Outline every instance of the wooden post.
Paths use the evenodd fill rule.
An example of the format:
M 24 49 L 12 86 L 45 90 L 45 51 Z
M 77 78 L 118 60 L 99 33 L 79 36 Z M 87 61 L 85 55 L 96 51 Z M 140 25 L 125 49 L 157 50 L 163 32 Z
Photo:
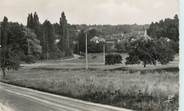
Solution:
M 104 42 L 103 49 L 103 54 L 104 66 L 105 64 L 105 54 L 106 56 L 105 51 L 105 44 Z
M 86 67 L 85 65 L 87 71 L 88 69 L 88 52 L 87 45 L 88 47 L 87 40 L 87 31 L 86 33 L 86 50 L 85 48 L 86 55 L 85 53 L 86 59 Z

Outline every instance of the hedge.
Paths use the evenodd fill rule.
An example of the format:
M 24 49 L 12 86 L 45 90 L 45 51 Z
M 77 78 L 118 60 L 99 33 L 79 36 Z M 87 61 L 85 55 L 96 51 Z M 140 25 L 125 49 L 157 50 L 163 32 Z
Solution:
M 112 65 L 122 63 L 122 56 L 119 54 L 109 54 L 105 56 L 105 64 L 108 65 Z

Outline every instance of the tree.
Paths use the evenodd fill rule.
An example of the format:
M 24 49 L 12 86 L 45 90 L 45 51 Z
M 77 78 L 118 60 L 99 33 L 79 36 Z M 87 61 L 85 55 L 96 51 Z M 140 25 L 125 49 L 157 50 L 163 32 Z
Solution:
M 173 19 L 167 18 L 164 20 L 160 20 L 160 21 L 155 23 L 151 23 L 150 27 L 148 29 L 148 35 L 149 35 L 153 38 L 158 38 L 156 39 L 164 38 L 168 38 L 173 41 L 173 45 L 175 46 L 172 46 L 177 48 L 175 48 L 177 53 L 179 52 L 179 22 L 178 15 L 175 15 Z
M 34 29 L 34 19 L 32 13 L 30 14 L 28 14 L 27 23 L 27 27 L 31 29 Z
M 86 34 L 84 33 L 87 33 L 88 38 L 87 42 L 88 40 L 88 45 L 87 48 L 88 46 L 88 51 L 91 52 L 95 52 L 95 49 L 98 53 L 99 52 L 103 51 L 103 43 L 96 44 L 96 43 L 90 41 L 90 38 L 91 40 L 94 36 L 98 36 L 99 34 L 99 32 L 95 29 L 91 29 L 86 32 L 83 30 L 80 31 L 78 35 L 79 50 L 81 52 L 85 52 L 85 49 L 86 45 L 85 47 Z
M 18 69 L 19 65 L 19 60 L 18 58 L 17 60 L 18 56 L 16 52 L 18 51 L 14 49 L 16 48 L 10 43 L 10 40 L 8 34 L 9 29 L 8 18 L 6 17 L 4 17 L 4 19 L 2 23 L 1 24 L 1 29 L 0 33 L 1 32 L 0 36 L 1 40 L 0 58 L 0 67 L 3 73 L 3 78 L 5 78 L 6 74 L 6 70 L 14 69 Z
M 34 30 L 40 25 L 39 18 L 36 12 L 35 11 L 34 16 L 31 12 L 31 14 L 28 14 L 27 21 L 27 27 L 33 30 Z
M 71 45 L 71 41 L 68 34 L 69 34 L 68 25 L 66 17 L 64 12 L 62 12 L 60 20 L 60 30 L 61 28 L 60 32 L 61 36 L 60 41 L 58 44 L 59 49 L 64 53 L 64 56 L 71 56 L 72 55 L 72 51 L 70 45 Z
M 161 38 L 159 39 L 158 39 L 154 41 L 156 45 L 157 55 L 157 61 L 161 63 L 162 64 L 166 64 L 171 61 L 173 61 L 174 57 L 176 53 L 173 49 L 173 45 L 172 41 L 167 41 L 170 39 Z
M 151 40 L 146 41 L 144 40 L 138 39 L 140 40 L 133 41 L 130 46 L 129 48 L 128 55 L 129 55 L 126 59 L 126 64 L 138 64 L 142 62 L 144 66 L 145 68 L 147 64 L 154 64 L 155 66 L 157 57 L 156 55 L 157 53 L 154 45 L 155 45 L 153 41 Z
M 59 49 L 58 49 L 56 44 L 55 43 L 56 35 L 55 37 L 54 29 L 51 23 L 47 20 L 43 23 L 43 45 L 42 43 L 43 49 L 43 54 L 44 58 L 48 58 L 46 59 L 53 58 L 51 59 L 56 58 L 57 58 L 61 56 L 61 53 Z
M 85 34 L 84 30 L 81 30 L 78 35 L 78 42 L 79 48 L 79 52 L 85 52 Z
M 161 38 L 157 40 L 158 39 L 146 39 L 143 37 L 141 37 L 141 38 L 131 42 L 129 46 L 129 48 L 128 55 L 129 55 L 126 59 L 126 64 L 138 64 L 143 63 L 143 64 L 145 68 L 147 64 L 151 64 L 156 65 L 157 62 L 160 62 L 162 64 L 166 64 L 173 60 L 175 54 L 173 50 L 169 47 L 171 47 L 170 41 L 169 43 L 166 39 Z
M 23 46 L 27 49 L 24 50 L 28 52 L 26 53 L 25 51 L 25 55 L 30 56 L 28 55 L 35 56 L 37 58 L 39 58 L 41 53 L 42 53 L 42 46 L 40 44 L 40 40 L 37 39 L 37 35 L 31 30 L 28 28 L 24 27 L 23 31 L 24 35 L 24 43 L 26 40 L 26 44 Z
M 36 12 L 35 12 L 33 17 L 33 21 L 34 27 L 36 27 L 40 25 L 39 18 Z

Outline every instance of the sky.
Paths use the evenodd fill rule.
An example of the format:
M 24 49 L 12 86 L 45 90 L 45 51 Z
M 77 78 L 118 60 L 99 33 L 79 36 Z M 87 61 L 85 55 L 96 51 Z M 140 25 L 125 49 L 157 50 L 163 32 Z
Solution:
M 0 21 L 2 21 L 4 16 L 8 17 L 9 21 L 18 22 L 24 24 L 26 24 L 28 13 L 34 12 L 36 11 L 39 17 L 41 23 L 43 23 L 45 19 L 47 19 L 53 23 L 59 22 L 59 19 L 61 15 L 61 12 L 64 11 L 66 15 L 69 24 L 114 24 L 112 25 L 120 24 L 149 24 L 152 22 L 158 21 L 162 19 L 169 18 L 173 18 L 175 14 L 179 14 L 179 0 L 0 0 Z

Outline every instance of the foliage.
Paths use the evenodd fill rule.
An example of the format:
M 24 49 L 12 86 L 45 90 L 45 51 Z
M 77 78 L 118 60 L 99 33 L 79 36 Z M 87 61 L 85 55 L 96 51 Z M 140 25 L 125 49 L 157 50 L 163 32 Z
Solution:
M 51 24 L 50 21 L 46 20 L 45 21 L 42 25 L 41 23 L 40 25 L 39 18 L 36 12 L 35 11 L 34 16 L 32 13 L 28 15 L 27 23 L 27 27 L 33 31 L 36 35 L 36 38 L 40 41 L 39 45 L 40 44 L 42 48 L 41 50 L 41 54 L 37 54 L 37 57 L 41 59 L 55 59 L 61 57 L 63 54 L 61 52 L 62 50 L 64 54 L 65 52 L 67 50 L 63 51 L 64 48 L 62 46 L 62 49 L 59 49 L 57 45 L 55 42 L 56 39 L 60 39 L 61 42 L 63 37 L 64 36 L 60 37 L 63 33 L 61 30 L 60 24 Z M 63 28 L 67 27 L 65 26 L 61 27 Z M 67 44 L 63 44 L 61 45 L 65 45 Z M 63 17 L 65 16 L 63 15 L 62 15 Z
M 126 59 L 126 64 L 138 64 L 142 61 L 144 65 L 145 68 L 146 64 L 156 64 L 156 60 L 157 58 L 156 54 L 157 54 L 154 44 L 155 45 L 153 41 L 151 40 L 146 41 L 142 40 L 135 40 L 137 41 L 133 41 L 130 46 L 129 49 L 129 53 L 128 51 L 129 56 Z
M 34 16 L 31 12 L 31 14 L 28 14 L 27 23 L 27 27 L 34 30 L 40 25 L 39 18 L 36 12 L 35 11 Z
M 112 65 L 122 63 L 122 56 L 119 54 L 109 54 L 105 56 L 105 64 L 108 65 Z
M 43 42 L 42 47 L 43 45 L 43 58 L 46 59 L 55 59 L 61 57 L 61 53 L 56 44 L 55 43 L 55 39 L 56 39 L 53 27 L 51 23 L 47 20 L 43 23 Z
M 151 23 L 151 24 L 148 30 L 148 35 L 152 36 L 151 37 L 159 39 L 160 38 L 169 38 L 171 40 L 175 41 L 174 47 L 177 46 L 176 51 L 177 53 L 179 50 L 179 43 L 178 45 L 179 37 L 179 22 L 178 15 L 176 15 L 175 14 L 174 19 L 172 19 L 168 18 L 164 20 L 160 20 L 159 22 Z
M 64 12 L 62 12 L 60 20 L 60 36 L 61 34 L 60 42 L 58 44 L 59 49 L 64 53 L 64 56 L 72 56 L 72 50 L 70 49 L 72 49 L 71 45 L 72 43 L 69 36 L 69 33 L 67 20 Z
M 144 31 L 144 28 L 148 28 L 150 26 L 148 25 L 139 25 L 135 24 L 129 25 L 125 24 L 127 25 L 88 25 L 82 24 L 80 25 L 74 25 L 78 31 L 79 30 L 88 29 L 92 28 L 97 30 L 101 32 L 99 33 L 104 36 L 106 39 L 110 39 L 111 36 L 108 35 L 111 35 L 116 34 L 129 33 L 136 31 Z
M 115 46 L 115 48 L 118 50 L 116 51 L 122 53 L 123 51 L 123 53 L 127 52 L 127 48 L 126 47 L 129 42 L 128 43 L 126 39 L 121 40 L 119 43 L 118 42 Z
M 25 56 L 23 59 L 23 61 L 29 64 L 37 62 L 35 61 L 35 57 L 31 55 L 27 55 L 29 56 Z
M 88 48 L 88 52 L 91 53 L 98 53 L 103 52 L 103 47 L 104 43 L 102 42 L 97 43 L 93 42 L 89 42 L 88 45 L 89 43 Z
M 6 70 L 14 69 L 18 69 L 19 65 L 19 61 L 18 56 L 16 52 L 19 52 L 19 50 L 17 50 L 17 48 L 15 44 L 12 44 L 10 43 L 11 39 L 9 36 L 9 31 L 10 31 L 8 22 L 8 18 L 6 17 L 4 17 L 4 19 L 2 23 L 1 24 L 0 38 L 1 42 L 0 45 L 1 43 L 0 54 L 0 67 L 3 72 L 3 78 L 5 78 L 6 74 Z
M 86 40 L 86 37 L 85 37 L 86 36 L 84 30 L 80 31 L 79 35 L 78 35 L 78 51 L 75 52 L 85 52 L 85 40 Z M 88 39 L 90 39 L 88 38 Z M 88 40 L 88 41 L 90 41 Z
M 162 64 L 166 64 L 170 61 L 173 61 L 175 53 L 175 52 L 172 48 L 173 45 L 171 41 L 169 42 L 165 39 L 163 38 L 159 38 L 161 39 L 155 40 L 156 44 L 155 42 L 157 50 L 157 61 L 161 63 Z
M 156 65 L 157 61 L 161 63 L 162 64 L 166 64 L 173 60 L 175 54 L 173 50 L 169 47 L 171 47 L 170 41 L 169 43 L 166 39 L 162 39 L 162 38 L 158 40 L 154 39 L 146 40 L 143 38 L 131 42 L 129 46 L 129 48 L 128 55 L 129 55 L 126 59 L 126 64 L 140 64 L 142 62 L 145 68 L 147 64 L 151 64 Z
M 23 26 L 18 24 L 19 23 L 11 23 L 10 21 L 9 25 L 9 29 L 8 34 L 9 41 L 7 42 L 13 46 L 14 50 L 18 50 L 17 54 L 21 57 L 19 58 L 24 61 L 24 58 L 29 55 L 36 56 L 34 57 L 39 59 L 39 56 L 42 50 L 40 45 L 40 41 L 37 38 L 36 34 L 31 30 Z
M 24 58 L 30 58 L 26 56 L 35 56 L 31 58 L 33 59 L 34 57 L 34 60 L 30 60 L 34 62 L 35 58 L 39 58 L 38 57 L 41 52 L 41 49 L 40 42 L 37 38 L 36 34 L 31 30 L 27 28 L 24 27 L 24 26 L 17 23 L 9 22 L 4 20 L 1 24 L 1 28 L 0 26 L 1 32 L 1 36 L 0 38 L 2 46 L 1 51 L 1 67 L 4 71 L 4 74 L 6 69 L 18 69 L 20 61 L 25 61 L 26 63 L 26 59 Z
M 86 42 L 85 44 L 86 40 L 86 34 L 87 32 L 87 37 L 88 47 L 87 45 L 88 49 L 88 52 L 96 53 L 97 52 L 102 52 L 103 50 L 103 43 L 101 42 L 98 44 L 95 43 L 90 41 L 90 38 L 91 40 L 94 36 L 98 36 L 99 34 L 99 32 L 95 29 L 91 29 L 85 32 L 84 30 L 80 31 L 79 35 L 78 36 L 78 40 L 79 50 L 78 48 L 79 51 L 77 52 L 85 52 Z
M 25 54 L 30 55 L 30 54 L 36 57 L 39 57 L 42 52 L 42 47 L 40 43 L 40 40 L 37 39 L 37 35 L 31 30 L 29 28 L 25 28 L 25 26 L 23 30 L 24 34 L 26 40 L 23 41 L 26 41 L 26 44 L 23 46 L 26 47 L 26 48 L 27 53 Z

